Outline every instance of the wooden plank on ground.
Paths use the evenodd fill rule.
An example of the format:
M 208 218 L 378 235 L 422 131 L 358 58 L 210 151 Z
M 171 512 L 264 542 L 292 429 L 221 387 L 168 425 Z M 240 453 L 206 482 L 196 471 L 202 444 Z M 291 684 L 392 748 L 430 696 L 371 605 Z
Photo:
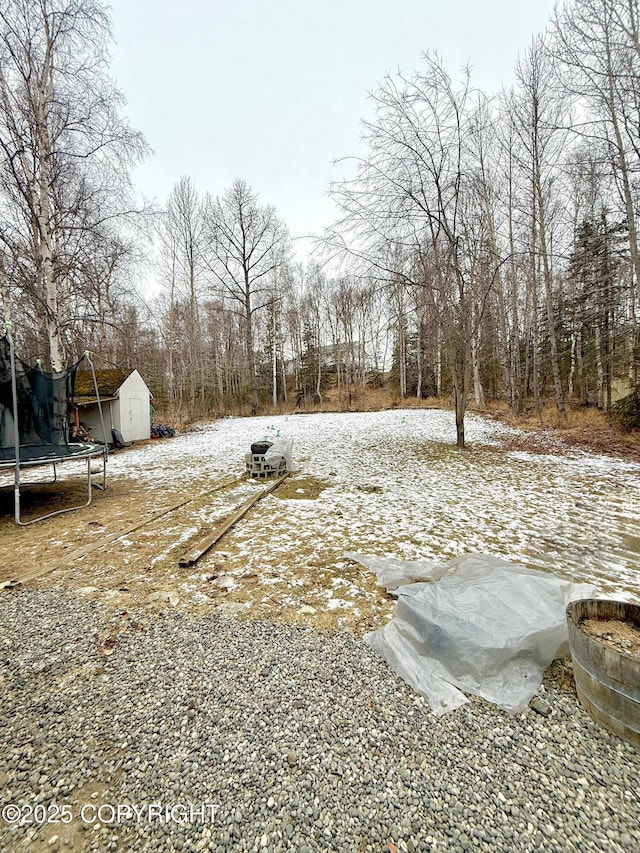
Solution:
M 210 534 L 200 541 L 194 549 L 179 560 L 180 567 L 189 567 L 193 565 L 224 536 L 229 529 L 239 520 L 260 500 L 275 490 L 291 472 L 287 472 L 269 485 L 269 486 L 250 498 L 241 505 L 221 524 Z

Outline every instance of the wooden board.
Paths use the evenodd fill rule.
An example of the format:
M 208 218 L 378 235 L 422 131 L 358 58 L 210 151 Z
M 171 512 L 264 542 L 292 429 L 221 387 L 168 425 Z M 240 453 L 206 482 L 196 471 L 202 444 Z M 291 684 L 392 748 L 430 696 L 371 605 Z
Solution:
M 179 561 L 180 567 L 189 567 L 193 565 L 224 536 L 233 525 L 239 520 L 260 500 L 276 489 L 291 472 L 287 472 L 273 482 L 265 489 L 250 498 L 241 505 L 221 524 L 210 534 L 203 538 L 192 551 L 182 557 Z

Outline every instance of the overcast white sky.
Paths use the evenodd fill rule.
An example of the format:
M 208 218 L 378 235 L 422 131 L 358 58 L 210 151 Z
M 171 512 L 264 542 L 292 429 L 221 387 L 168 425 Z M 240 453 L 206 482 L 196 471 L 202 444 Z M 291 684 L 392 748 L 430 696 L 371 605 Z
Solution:
M 333 160 L 360 152 L 360 120 L 371 115 L 368 95 L 387 73 L 399 69 L 408 74 L 419 67 L 424 51 L 438 51 L 452 77 L 466 64 L 471 65 L 473 85 L 491 92 L 512 81 L 515 62 L 535 34 L 547 26 L 554 0 L 292 0 L 112 0 L 114 34 L 113 73 L 127 100 L 126 113 L 132 125 L 143 132 L 155 153 L 135 174 L 136 185 L 148 197 L 163 203 L 180 175 L 190 175 L 201 193 L 221 194 L 235 178 L 244 178 L 259 195 L 262 202 L 274 205 L 295 236 L 319 232 L 335 218 L 336 211 L 327 195 L 328 182 L 341 176 L 345 166 L 333 166 Z

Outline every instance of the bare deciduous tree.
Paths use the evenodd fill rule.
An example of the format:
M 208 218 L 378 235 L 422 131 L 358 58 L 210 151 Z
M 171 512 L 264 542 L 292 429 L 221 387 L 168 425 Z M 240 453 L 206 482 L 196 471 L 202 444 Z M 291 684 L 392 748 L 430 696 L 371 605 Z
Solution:
M 146 152 L 144 140 L 120 117 L 122 98 L 109 78 L 107 48 L 110 41 L 110 25 L 106 7 L 98 0 L 6 0 L 0 9 L 0 251 L 5 269 L 12 269 L 12 284 L 28 304 L 38 327 L 44 331 L 51 366 L 59 370 L 64 360 L 65 332 L 74 324 L 66 301 L 73 288 L 84 284 L 82 272 L 83 238 L 89 233 L 106 232 L 129 207 L 129 166 Z
M 177 403 L 185 394 L 191 413 L 203 408 L 205 390 L 205 376 L 202 325 L 202 299 L 204 291 L 203 233 L 204 220 L 202 203 L 191 179 L 183 175 L 175 184 L 169 196 L 166 209 L 158 220 L 157 232 L 160 245 L 159 275 L 167 297 L 166 319 L 167 365 L 170 399 Z M 179 387 L 175 384 L 175 359 L 181 361 L 182 379 Z M 182 314 L 183 320 L 179 329 L 176 322 Z
M 289 251 L 289 236 L 286 226 L 277 216 L 274 207 L 260 205 L 257 196 L 243 180 L 236 180 L 221 198 L 208 198 L 206 203 L 207 265 L 214 277 L 217 289 L 229 299 L 244 320 L 248 379 L 252 409 L 256 412 L 258 405 L 258 385 L 256 371 L 254 332 L 254 314 L 266 308 L 273 295 L 270 287 L 272 274 L 287 262 Z
M 413 284 L 410 273 L 388 265 L 389 246 L 395 246 L 394 257 L 414 259 L 424 254 L 434 275 L 420 282 L 437 292 L 431 302 L 441 310 L 440 324 L 445 336 L 455 409 L 457 446 L 464 447 L 464 421 L 470 387 L 471 345 L 474 322 L 474 297 L 470 272 L 471 249 L 468 244 L 472 163 L 469 136 L 472 107 L 468 75 L 457 90 L 437 57 L 425 56 L 425 69 L 411 77 L 388 77 L 373 96 L 376 112 L 375 121 L 365 123 L 365 136 L 370 152 L 360 163 L 356 179 L 332 187 L 334 197 L 345 212 L 344 227 L 360 253 L 380 269 L 386 269 L 389 282 L 400 276 L 408 284 Z
M 524 173 L 530 183 L 532 278 L 535 282 L 542 278 L 551 364 L 557 409 L 561 416 L 566 412 L 556 325 L 552 263 L 552 226 L 553 194 L 557 187 L 554 174 L 563 155 L 567 134 L 563 129 L 566 123 L 561 99 L 553 89 L 554 70 L 542 39 L 536 38 L 517 67 L 518 90 L 511 102 L 515 128 L 524 153 Z
M 630 258 L 634 272 L 636 294 L 640 299 L 640 240 L 638 229 L 637 175 L 640 168 L 640 44 L 638 40 L 638 22 L 640 18 L 640 5 L 637 0 L 574 0 L 569 7 L 560 7 L 556 15 L 554 48 L 563 69 L 562 79 L 565 89 L 582 105 L 583 119 L 571 129 L 598 152 L 611 171 L 627 224 Z

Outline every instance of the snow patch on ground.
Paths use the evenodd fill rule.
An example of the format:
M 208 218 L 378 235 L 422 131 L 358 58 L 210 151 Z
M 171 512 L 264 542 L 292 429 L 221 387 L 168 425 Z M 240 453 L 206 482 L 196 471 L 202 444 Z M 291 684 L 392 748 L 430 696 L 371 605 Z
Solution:
M 592 582 L 602 589 L 640 596 L 640 464 L 554 445 L 548 453 L 501 450 L 504 441 L 521 434 L 507 426 L 469 414 L 466 423 L 467 451 L 456 450 L 453 416 L 448 411 L 410 409 L 368 413 L 317 414 L 251 418 L 227 418 L 176 437 L 109 457 L 109 477 L 130 477 L 151 482 L 158 490 L 179 480 L 192 482 L 194 491 L 205 491 L 229 476 L 243 474 L 245 454 L 253 442 L 281 435 L 293 438 L 295 462 L 301 473 L 329 484 L 316 499 L 280 499 L 277 492 L 268 497 L 235 528 L 224 549 L 229 552 L 228 571 L 254 571 L 277 582 L 285 555 L 313 572 L 320 567 L 339 578 L 348 551 L 442 562 L 471 551 L 490 554 L 580 581 Z M 217 518 L 230 508 L 213 493 L 209 519 Z M 238 486 L 239 501 L 255 490 L 256 484 L 249 482 Z

